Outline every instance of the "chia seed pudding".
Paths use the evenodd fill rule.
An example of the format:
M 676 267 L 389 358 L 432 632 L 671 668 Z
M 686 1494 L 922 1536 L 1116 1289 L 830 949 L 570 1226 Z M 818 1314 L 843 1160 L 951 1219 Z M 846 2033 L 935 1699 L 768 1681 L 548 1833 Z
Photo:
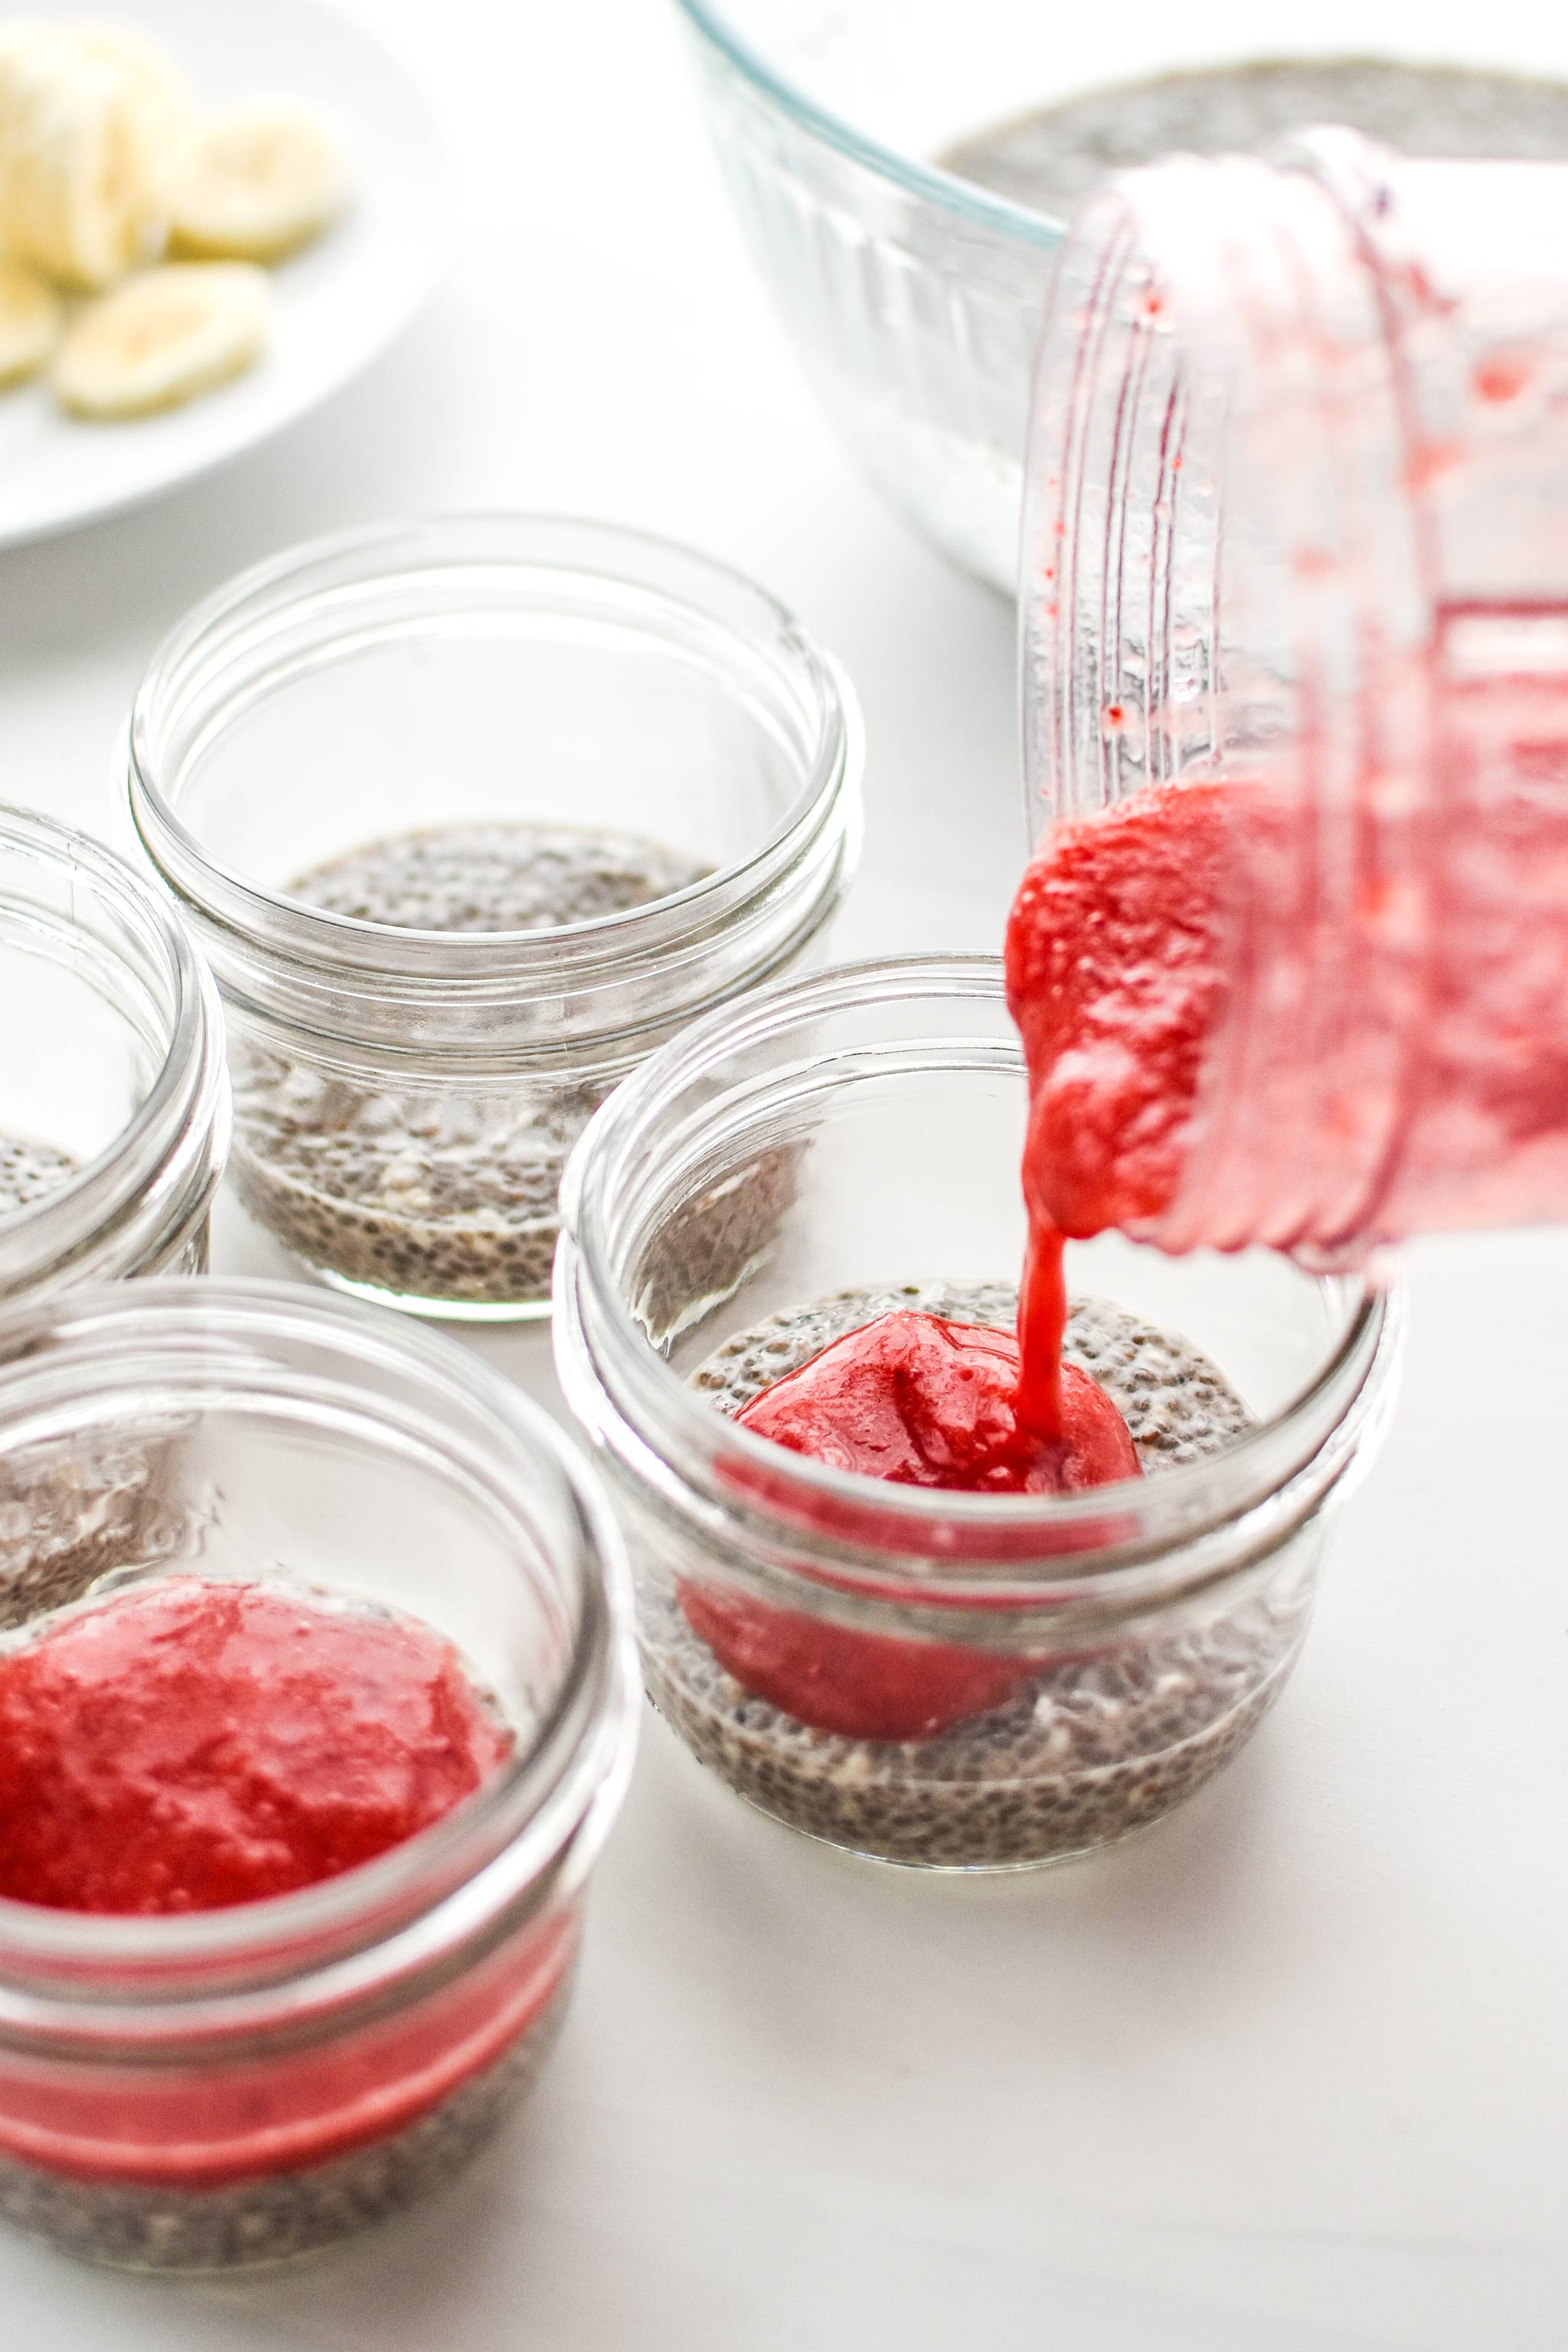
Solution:
M 1365 58 L 1261 60 L 1180 71 L 1092 91 L 973 134 L 939 158 L 945 169 L 1012 201 L 1046 215 L 1065 215 L 1103 175 L 1176 151 L 1210 155 L 1255 152 L 1291 130 L 1330 122 L 1347 126 L 1396 152 L 1425 157 L 1558 161 L 1568 156 L 1568 84 L 1507 73 Z
M 81 1599 L 100 1578 L 117 1571 L 167 1563 L 184 1549 L 191 1531 L 191 1516 L 175 1493 L 173 1470 L 174 1434 L 102 1433 L 43 1443 L 17 1450 L 0 1462 L 0 1633 Z
M 177 1542 L 178 1522 L 166 1509 L 160 1490 L 163 1452 L 129 1439 L 104 1438 L 88 1448 L 79 1443 L 38 1445 L 11 1456 L 0 1470 L 0 1630 L 21 1624 L 35 1615 L 79 1598 L 100 1575 L 145 1559 L 158 1559 Z M 55 1148 L 0 1131 L 0 1217 L 19 1213 L 51 1196 L 78 1171 L 79 1161 Z
M 479 1308 L 547 1299 L 557 1232 L 556 1198 L 565 1157 L 614 1082 L 564 1069 L 556 1079 L 518 1076 L 481 1087 L 376 1085 L 368 1072 L 302 1061 L 237 1039 L 234 1061 L 236 1133 L 232 1164 L 242 1198 L 259 1222 L 316 1270 L 338 1281 L 396 1296 Z M 527 931 L 591 921 L 668 897 L 703 878 L 707 865 L 633 835 L 495 823 L 414 833 L 374 843 L 304 873 L 289 886 L 289 895 L 331 912 L 392 928 L 468 935 Z
M 569 1969 L 535 2020 L 505 2053 L 405 2128 L 318 2166 L 246 2179 L 203 2190 L 68 2179 L 0 2156 L 0 2215 L 83 2261 L 104 2266 L 145 2272 L 201 2273 L 279 2263 L 317 2252 L 390 2219 L 452 2180 L 495 2137 L 527 2095 L 559 2032 L 572 1988 Z
M 799 1144 L 773 1145 L 692 1186 L 664 1222 L 646 1254 L 640 1274 L 637 1313 L 647 1328 L 668 1339 L 699 1324 L 714 1307 L 733 1295 L 765 1259 L 785 1215 L 797 1200 L 805 1147 Z
M 133 1565 L 160 1563 L 182 1548 L 186 1517 L 168 1495 L 169 1439 L 103 1433 L 94 1437 L 41 1444 L 11 1452 L 0 1465 L 0 1633 L 82 1597 L 100 1577 Z M 0 1218 L 29 1209 L 57 1192 L 80 1166 L 77 1159 L 53 1147 L 0 1132 Z M 183 1254 L 192 1272 L 205 1267 L 205 1222 Z
M 55 1148 L 0 1131 L 0 1220 L 31 1209 L 52 1198 L 80 1170 L 80 1160 Z M 137 1272 L 204 1273 L 208 1268 L 209 1224 L 205 1213 L 168 1261 L 136 1268 Z
M 0 1217 L 11 1215 L 38 1203 L 58 1191 L 79 1169 L 77 1159 L 53 1147 L 0 1131 Z
M 807 1727 L 745 1690 L 687 1623 L 669 1575 L 642 1579 L 639 1606 L 647 1680 L 653 1699 L 697 1755 L 762 1810 L 818 1839 L 887 1861 L 945 1868 L 999 1868 L 1059 1860 L 1106 1844 L 1155 1820 L 1195 1790 L 1242 1747 L 1283 1685 L 1307 1628 L 1312 1578 L 1284 1569 L 1261 1589 L 1192 1622 L 1131 1625 L 1094 1651 L 1049 1664 L 1009 1702 L 921 1741 L 882 1742 L 846 1738 Z M 1253 1426 L 1253 1417 L 1217 1369 L 1180 1337 L 1153 1328 L 1106 1301 L 1080 1300 L 1072 1308 L 1062 1352 L 1101 1384 L 1122 1412 L 1146 1475 L 1219 1451 Z M 727 1416 L 851 1330 L 894 1308 L 914 1308 L 954 1321 L 1012 1327 L 1017 1292 L 1004 1284 L 852 1290 L 774 1317 L 729 1339 L 691 1375 L 691 1383 Z

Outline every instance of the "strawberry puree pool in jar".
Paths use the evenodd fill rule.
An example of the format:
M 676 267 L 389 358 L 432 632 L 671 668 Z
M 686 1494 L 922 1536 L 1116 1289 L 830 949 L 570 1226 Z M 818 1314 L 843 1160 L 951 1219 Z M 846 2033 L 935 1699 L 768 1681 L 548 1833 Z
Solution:
M 628 1777 L 637 1712 L 620 1542 L 591 1476 L 551 1423 L 465 1350 L 353 1306 L 266 1285 L 149 1283 L 14 1313 L 0 1328 L 0 1451 L 8 1468 L 95 1445 L 105 1429 L 162 1454 L 164 1539 L 151 1556 L 130 1528 L 88 1589 L 14 1610 L 0 1643 L 0 2213 L 89 2261 L 155 2271 L 220 2270 L 300 2255 L 387 2218 L 450 2179 L 500 2128 L 531 2083 L 562 2021 L 581 1937 L 585 1882 Z
M 1284 1686 L 1307 1633 L 1330 1510 L 1376 1439 L 1391 1389 L 1399 1302 L 1361 1277 L 1315 1278 L 1270 1250 L 1175 1258 L 1110 1235 L 1071 1252 L 1063 1375 L 1069 1462 L 1025 1454 L 1009 1417 L 1018 1381 L 1014 1328 L 1026 1228 L 1017 1171 L 1026 1117 L 1025 1063 L 995 961 L 928 959 L 851 966 L 762 993 L 693 1029 L 634 1076 L 599 1113 L 567 1170 L 554 1339 L 565 1393 L 593 1438 L 631 1539 L 645 1675 L 653 1700 L 697 1758 L 766 1813 L 841 1848 L 921 1867 L 997 1870 L 1094 1850 L 1156 1820 L 1199 1788 L 1243 1746 Z M 975 1491 L 977 1452 L 996 1475 Z
M 1036 1080 L 1027 1182 L 1040 1228 L 1083 1235 L 1112 1225 L 1173 1250 L 1269 1242 L 1320 1265 L 1366 1263 L 1379 1243 L 1415 1234 L 1568 1216 L 1568 169 L 1550 163 L 1405 161 L 1331 130 L 1258 159 L 1177 159 L 1115 179 L 1084 203 L 1066 244 L 1038 362 L 1022 590 L 1026 748 L 1036 820 L 1052 820 L 1013 917 L 1008 971 Z

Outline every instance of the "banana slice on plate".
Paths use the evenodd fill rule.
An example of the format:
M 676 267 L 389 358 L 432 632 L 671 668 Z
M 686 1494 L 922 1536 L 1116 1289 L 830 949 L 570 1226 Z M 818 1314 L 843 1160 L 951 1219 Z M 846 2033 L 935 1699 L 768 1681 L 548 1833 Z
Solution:
M 110 29 L 0 20 L 0 239 L 9 257 L 77 289 L 97 290 L 153 257 L 165 236 L 167 157 L 182 142 L 188 113 L 178 72 L 149 44 Z
M 57 35 L 84 60 L 118 77 L 132 124 L 142 179 L 149 196 L 165 204 L 168 181 L 195 121 L 195 107 L 188 78 L 172 57 L 151 37 L 128 26 L 105 21 L 87 20 L 60 26 Z
M 37 373 L 49 358 L 59 340 L 63 318 L 61 301 L 48 283 L 20 266 L 0 260 L 0 387 L 8 387 Z
M 274 260 L 292 252 L 318 235 L 342 209 L 348 186 L 342 149 L 331 124 L 314 109 L 290 101 L 270 99 L 226 108 L 199 121 L 175 173 L 171 189 L 171 237 L 175 250 L 196 256 Z
M 271 318 L 271 286 L 265 272 L 244 262 L 163 266 L 146 272 L 82 310 L 65 337 L 52 373 L 52 387 L 64 407 L 82 417 L 99 420 L 135 417 L 178 405 L 241 374 L 259 355 L 267 344 Z

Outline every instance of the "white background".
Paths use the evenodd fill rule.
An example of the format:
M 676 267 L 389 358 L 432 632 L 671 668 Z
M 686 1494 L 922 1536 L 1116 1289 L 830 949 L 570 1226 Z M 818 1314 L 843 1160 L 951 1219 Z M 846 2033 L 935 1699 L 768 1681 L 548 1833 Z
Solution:
M 1383 1462 L 1343 1519 L 1308 1655 L 1279 1709 L 1232 1771 L 1160 1831 L 1100 1861 L 1028 1879 L 954 1886 L 842 1862 L 746 1812 L 650 1720 L 632 1797 L 598 1881 L 584 1981 L 561 2050 L 524 2125 L 444 2202 L 319 2266 L 242 2284 L 149 2285 L 86 2273 L 12 2238 L 0 2242 L 0 2345 L 25 2352 L 956 2352 L 991 2343 L 1065 2352 L 1560 2352 L 1568 2336 L 1565 1812 L 1568 1635 L 1563 1527 L 1568 1243 L 1535 1235 L 1420 1252 L 1405 1399 Z M 822 429 L 740 252 L 700 130 L 674 11 L 645 0 L 358 0 L 359 13 L 414 65 L 462 163 L 464 238 L 453 282 L 408 340 L 361 385 L 279 442 L 154 509 L 0 560 L 0 793 L 105 828 L 110 747 L 145 656 L 184 605 L 237 568 L 302 535 L 417 508 L 513 504 L 593 511 L 684 536 L 757 572 L 843 657 L 861 689 L 870 730 L 869 845 L 846 949 L 994 947 L 1021 849 L 1008 612 L 943 567 L 875 504 Z M 486 1343 L 537 1394 L 550 1392 L 546 1340 Z M 277 1267 L 230 1211 L 219 1265 Z

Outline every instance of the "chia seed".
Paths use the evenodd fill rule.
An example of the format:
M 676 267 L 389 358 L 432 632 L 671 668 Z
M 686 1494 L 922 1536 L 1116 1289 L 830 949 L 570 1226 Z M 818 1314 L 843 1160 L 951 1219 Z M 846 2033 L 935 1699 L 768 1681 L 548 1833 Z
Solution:
M 405 2128 L 322 2164 L 202 2189 L 144 2187 L 70 2178 L 41 2170 L 0 2154 L 0 2214 L 79 2259 L 109 2267 L 147 2272 L 216 2272 L 286 2262 L 314 2252 L 392 2218 L 449 2181 L 492 2139 L 526 2096 L 559 2030 L 571 1989 L 568 1970 L 541 2014 L 502 2056 Z
M 640 1265 L 636 1304 L 639 1321 L 668 1344 L 737 1292 L 765 1260 L 785 1213 L 797 1199 L 803 1148 L 799 1143 L 767 1147 L 737 1166 L 727 1162 L 710 1181 L 694 1178 L 645 1252 Z
M 763 1811 L 823 1841 L 880 1859 L 938 1868 L 1001 1868 L 1063 1859 L 1107 1844 L 1159 1818 L 1208 1780 L 1243 1745 L 1284 1685 L 1307 1627 L 1313 1576 L 1296 1558 L 1261 1587 L 1205 1617 L 1129 1625 L 1092 1653 L 1053 1663 L 1005 1705 L 921 1741 L 877 1743 L 808 1727 L 743 1688 L 686 1622 L 673 1580 L 700 1565 L 673 1559 L 639 1580 L 640 1626 L 649 1694 L 699 1758 Z M 1123 1413 L 1146 1475 L 1218 1452 L 1254 1425 L 1247 1408 L 1215 1367 L 1183 1339 L 1143 1323 L 1106 1301 L 1073 1305 L 1063 1353 L 1104 1386 Z M 954 1320 L 1012 1328 L 1017 1292 L 1003 1284 L 851 1291 L 773 1317 L 729 1340 L 695 1371 L 691 1381 L 727 1416 L 849 1331 L 894 1308 L 916 1308 Z
M 508 823 L 417 831 L 380 840 L 310 869 L 288 886 L 289 895 L 327 911 L 388 927 L 462 934 L 526 931 L 602 919 L 679 892 L 708 875 L 710 866 L 637 835 Z
M 50 1146 L 0 1131 L 0 1218 L 31 1207 L 58 1192 L 79 1169 L 77 1159 Z
M 236 1124 L 233 1168 L 239 1192 L 257 1219 L 317 1272 L 391 1296 L 461 1307 L 502 1307 L 546 1301 L 558 1226 L 556 1199 L 564 1160 L 614 1081 L 570 1074 L 555 1077 L 527 1073 L 465 1090 L 449 1082 L 382 1090 L 357 1074 L 239 1042 L 234 1055 Z M 300 876 L 289 894 L 329 911 L 388 927 L 466 935 L 522 932 L 587 921 L 647 904 L 695 884 L 710 868 L 640 836 L 520 824 L 482 824 L 405 835 L 374 843 Z
M 0 1633 L 80 1600 L 101 1577 L 130 1568 L 164 1564 L 185 1549 L 191 1517 L 174 1491 L 174 1454 L 177 1440 L 172 1433 L 99 1432 L 31 1445 L 11 1453 L 0 1465 Z
M 0 1465 L 0 1633 L 81 1598 L 100 1577 L 132 1565 L 159 1563 L 180 1549 L 185 1531 L 184 1515 L 168 1497 L 169 1439 L 106 1433 L 15 1450 Z M 0 1217 L 29 1209 L 58 1190 L 80 1166 L 73 1157 L 50 1146 L 0 1133 Z M 208 1231 L 205 1221 L 171 1270 L 205 1271 Z
M 944 169 L 1041 214 L 1065 216 L 1106 173 L 1146 163 L 1174 151 L 1208 155 L 1256 152 L 1291 130 L 1323 123 L 1343 124 L 1399 152 L 1426 157 L 1558 161 L 1568 156 L 1568 84 L 1499 72 L 1353 58 L 1252 61 L 1176 72 L 1092 91 L 972 135 L 942 153 Z

